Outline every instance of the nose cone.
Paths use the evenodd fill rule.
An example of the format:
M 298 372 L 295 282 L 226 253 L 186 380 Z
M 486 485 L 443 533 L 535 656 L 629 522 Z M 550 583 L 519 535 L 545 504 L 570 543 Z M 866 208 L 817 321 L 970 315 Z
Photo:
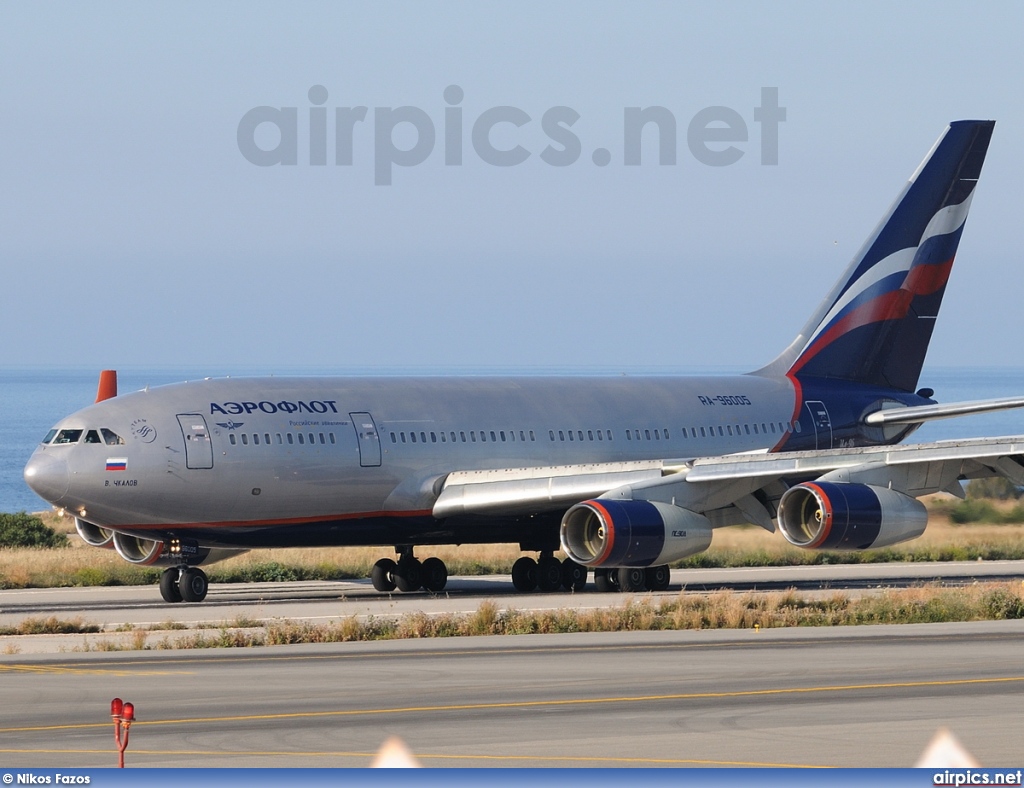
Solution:
M 69 486 L 69 470 L 66 461 L 49 453 L 37 451 L 31 458 L 25 468 L 23 474 L 25 481 L 32 490 L 42 498 L 53 504 L 58 504 L 68 492 Z

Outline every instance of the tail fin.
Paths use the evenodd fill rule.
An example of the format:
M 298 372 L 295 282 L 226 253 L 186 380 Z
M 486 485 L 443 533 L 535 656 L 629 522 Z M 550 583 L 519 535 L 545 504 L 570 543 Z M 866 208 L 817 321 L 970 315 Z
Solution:
M 793 343 L 779 357 L 757 373 L 847 380 L 875 386 L 908 391 L 915 391 L 951 267 L 991 137 L 994 121 L 963 121 L 951 122 L 881 222 Z

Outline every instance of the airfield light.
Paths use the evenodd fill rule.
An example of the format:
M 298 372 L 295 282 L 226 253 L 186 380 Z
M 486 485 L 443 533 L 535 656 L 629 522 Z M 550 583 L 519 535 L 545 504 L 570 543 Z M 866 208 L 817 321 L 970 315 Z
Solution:
M 128 745 L 129 737 L 129 730 L 132 722 L 135 721 L 134 706 L 131 702 L 123 702 L 120 698 L 116 698 L 111 701 L 111 714 L 115 728 L 115 739 L 119 753 L 119 768 L 124 768 L 124 753 Z

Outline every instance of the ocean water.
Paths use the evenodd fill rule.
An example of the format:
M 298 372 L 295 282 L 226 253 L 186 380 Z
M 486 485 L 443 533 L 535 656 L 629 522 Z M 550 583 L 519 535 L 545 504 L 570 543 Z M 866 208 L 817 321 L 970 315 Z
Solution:
M 37 444 L 56 421 L 94 401 L 98 379 L 97 369 L 0 369 L 0 402 L 3 410 L 0 416 L 0 512 L 41 511 L 49 506 L 25 485 L 22 475 L 24 465 Z M 1024 368 L 960 368 L 939 367 L 925 369 L 919 385 L 934 388 L 938 402 L 949 402 L 1024 395 Z M 935 421 L 922 427 L 907 440 L 912 442 L 974 437 L 1024 434 L 1024 409 Z M 237 376 L 272 373 L 264 369 L 192 370 L 155 368 L 119 370 L 119 391 L 124 392 L 211 375 L 231 374 Z M 402 369 L 390 371 L 396 374 L 464 374 L 476 372 L 483 374 L 548 374 L 560 371 L 549 369 L 495 369 L 478 370 L 455 369 L 445 370 Z M 327 375 L 382 374 L 381 370 L 304 368 L 277 370 L 277 374 Z M 743 370 L 724 368 L 689 370 L 659 369 L 629 369 L 628 374 L 726 374 Z M 622 369 L 572 369 L 573 374 L 620 374 Z

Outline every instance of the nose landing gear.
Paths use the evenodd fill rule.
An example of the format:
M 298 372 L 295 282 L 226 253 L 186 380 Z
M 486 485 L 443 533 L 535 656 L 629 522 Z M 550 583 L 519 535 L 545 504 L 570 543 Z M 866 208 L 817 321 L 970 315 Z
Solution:
M 162 573 L 160 580 L 160 590 L 162 598 L 168 603 L 189 602 L 201 602 L 207 597 L 209 582 L 204 572 L 196 567 L 180 566 L 167 569 Z

